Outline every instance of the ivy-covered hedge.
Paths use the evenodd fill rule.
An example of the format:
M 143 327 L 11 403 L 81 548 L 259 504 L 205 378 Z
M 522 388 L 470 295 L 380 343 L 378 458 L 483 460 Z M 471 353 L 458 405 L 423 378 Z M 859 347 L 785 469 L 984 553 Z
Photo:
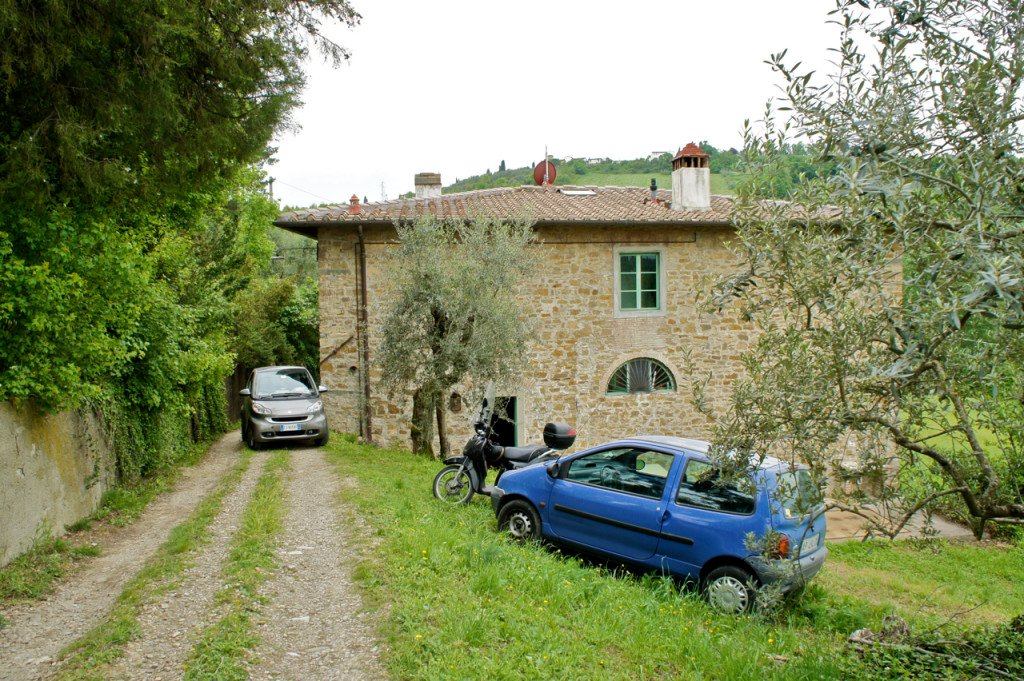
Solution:
M 348 52 L 321 34 L 323 23 L 355 25 L 360 17 L 345 0 L 240 0 L 199 4 L 185 0 L 97 0 L 93 2 L 6 2 L 0 16 L 4 47 L 0 52 L 0 313 L 0 398 L 56 411 L 91 405 L 105 414 L 116 437 L 121 475 L 130 479 L 175 459 L 183 441 L 205 437 L 223 427 L 223 380 L 234 366 L 234 321 L 239 293 L 268 272 L 274 245 L 267 234 L 278 207 L 264 195 L 265 179 L 250 167 L 267 159 L 268 145 L 299 101 L 305 60 L 312 48 L 338 63 Z
M 275 247 L 269 232 L 278 207 L 264 194 L 261 173 L 247 169 L 237 174 L 234 185 L 193 203 L 185 221 L 171 225 L 167 218 L 137 218 L 131 224 L 78 213 L 56 214 L 48 224 L 36 230 L 23 223 L 10 232 L 0 232 L 0 279 L 7 294 L 0 305 L 0 398 L 33 405 L 50 412 L 87 406 L 102 414 L 115 449 L 119 478 L 128 482 L 174 463 L 188 452 L 193 442 L 209 440 L 229 427 L 225 406 L 225 378 L 234 371 L 238 341 L 235 319 L 244 294 L 270 276 L 270 257 Z

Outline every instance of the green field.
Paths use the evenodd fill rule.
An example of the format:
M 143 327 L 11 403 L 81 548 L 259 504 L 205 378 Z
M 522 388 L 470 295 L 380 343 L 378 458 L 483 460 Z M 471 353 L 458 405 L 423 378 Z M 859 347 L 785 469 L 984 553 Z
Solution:
M 652 177 L 656 178 L 658 189 L 671 190 L 671 174 L 627 174 L 605 173 L 586 173 L 580 176 L 567 170 L 558 175 L 555 185 L 579 185 L 625 187 L 638 187 L 649 188 Z M 735 183 L 734 176 L 725 176 L 718 174 L 711 174 L 711 194 L 730 195 L 735 193 L 734 187 Z
M 1024 609 L 1024 547 L 951 545 L 938 542 L 836 545 L 821 577 L 777 614 L 733 617 L 714 614 L 697 594 L 657 575 L 637 575 L 613 565 L 594 563 L 543 545 L 516 545 L 498 533 L 488 500 L 476 498 L 466 507 L 448 507 L 432 498 L 429 487 L 439 463 L 403 453 L 360 446 L 335 439 L 328 452 L 340 472 L 357 483 L 344 494 L 353 509 L 353 520 L 365 526 L 368 538 L 356 575 L 367 592 L 369 610 L 383 612 L 379 633 L 386 644 L 385 661 L 395 679 L 821 679 L 928 678 L 931 668 L 899 657 L 917 652 L 883 648 L 884 655 L 862 659 L 845 641 L 852 631 L 866 627 L 878 630 L 886 614 L 900 614 L 915 633 L 952 637 L 956 627 L 1005 623 Z M 939 677 L 949 672 L 948 660 L 940 657 Z M 953 675 L 985 678 L 961 667 Z

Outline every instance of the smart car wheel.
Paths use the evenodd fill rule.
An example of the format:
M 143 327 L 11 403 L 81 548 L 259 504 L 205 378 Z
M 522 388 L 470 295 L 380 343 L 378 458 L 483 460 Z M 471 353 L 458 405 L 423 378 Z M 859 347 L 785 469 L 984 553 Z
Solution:
M 535 540 L 541 538 L 541 521 L 537 512 L 530 503 L 520 500 L 513 500 L 505 505 L 500 511 L 498 520 L 499 528 L 507 531 L 511 537 L 518 541 Z
M 459 465 L 452 465 L 444 467 L 435 477 L 433 487 L 434 496 L 438 499 L 453 504 L 465 504 L 469 502 L 474 493 L 471 480 L 467 472 Z
M 248 430 L 248 434 L 247 441 L 248 447 L 252 450 L 257 450 L 261 448 L 261 443 L 256 440 L 253 427 L 251 425 Z
M 735 566 L 722 566 L 710 572 L 703 581 L 703 591 L 710 605 L 720 612 L 728 614 L 738 614 L 751 611 L 756 599 L 756 594 L 752 587 L 755 582 L 752 574 L 746 570 Z

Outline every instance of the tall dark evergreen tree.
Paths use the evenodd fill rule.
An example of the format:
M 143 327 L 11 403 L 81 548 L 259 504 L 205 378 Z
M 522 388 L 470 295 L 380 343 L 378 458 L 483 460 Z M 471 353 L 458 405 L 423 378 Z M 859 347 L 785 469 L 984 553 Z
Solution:
M 141 327 L 147 315 L 167 302 L 163 297 L 161 249 L 169 234 L 200 231 L 205 216 L 225 199 L 243 168 L 263 158 L 273 134 L 285 124 L 303 86 L 302 62 L 314 46 L 338 62 L 348 53 L 322 33 L 326 22 L 356 23 L 359 17 L 346 0 L 93 0 L 12 0 L 0 6 L 0 107 L 0 344 L 0 398 L 33 399 L 44 406 L 58 409 L 95 394 L 104 381 L 117 378 L 129 362 L 152 354 L 148 346 L 154 336 Z

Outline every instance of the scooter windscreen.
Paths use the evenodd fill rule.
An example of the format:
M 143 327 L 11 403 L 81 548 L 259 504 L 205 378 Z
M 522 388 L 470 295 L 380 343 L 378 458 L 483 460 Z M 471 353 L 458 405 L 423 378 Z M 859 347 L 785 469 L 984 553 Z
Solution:
M 477 423 L 481 424 L 486 431 L 489 437 L 495 400 L 495 388 L 493 382 L 488 382 L 484 389 L 484 392 L 481 404 L 481 408 L 477 418 Z

